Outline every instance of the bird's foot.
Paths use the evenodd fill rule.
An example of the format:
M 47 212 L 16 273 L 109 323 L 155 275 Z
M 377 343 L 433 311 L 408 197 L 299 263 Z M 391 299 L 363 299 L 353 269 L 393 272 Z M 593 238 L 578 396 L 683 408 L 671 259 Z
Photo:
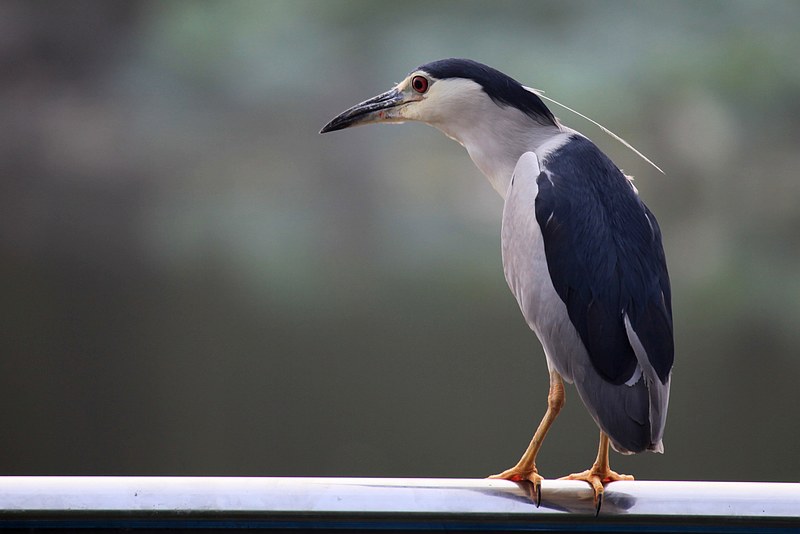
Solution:
M 576 480 L 588 482 L 592 486 L 594 493 L 594 502 L 596 510 L 596 515 L 599 515 L 600 509 L 602 505 L 604 492 L 604 485 L 611 482 L 626 480 L 634 480 L 634 476 L 617 473 L 607 467 L 600 467 L 596 465 L 590 469 L 579 473 L 570 474 L 558 480 Z
M 489 476 L 488 479 L 503 479 L 518 482 L 528 482 L 532 484 L 533 494 L 536 506 L 539 507 L 541 502 L 541 485 L 543 478 L 538 472 L 535 467 L 524 469 L 516 466 L 506 470 L 501 473 Z

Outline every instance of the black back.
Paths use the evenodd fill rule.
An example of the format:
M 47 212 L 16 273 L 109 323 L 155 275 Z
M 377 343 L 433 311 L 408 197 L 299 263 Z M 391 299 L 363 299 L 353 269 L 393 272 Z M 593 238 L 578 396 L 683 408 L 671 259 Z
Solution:
M 569 316 L 588 352 L 593 365 L 604 379 L 614 384 L 622 384 L 631 378 L 636 368 L 637 359 L 626 334 L 624 315 L 628 317 L 647 354 L 649 360 L 662 383 L 666 383 L 674 358 L 670 285 L 660 231 L 656 219 L 634 191 L 627 179 L 611 160 L 586 138 L 574 134 L 567 143 L 544 158 L 541 174 L 537 179 L 539 190 L 535 203 L 536 219 L 542 230 L 548 269 L 556 292 L 566 305 Z

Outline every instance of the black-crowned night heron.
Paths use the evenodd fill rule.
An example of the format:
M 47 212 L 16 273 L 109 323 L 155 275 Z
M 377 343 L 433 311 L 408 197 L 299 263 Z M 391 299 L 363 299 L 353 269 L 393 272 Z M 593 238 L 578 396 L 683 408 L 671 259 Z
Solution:
M 674 350 L 670 286 L 659 226 L 628 177 L 585 136 L 560 124 L 535 91 L 494 69 L 468 59 L 444 59 L 420 66 L 389 91 L 348 109 L 322 128 L 323 133 L 363 124 L 420 121 L 434 126 L 465 147 L 471 158 L 505 200 L 502 223 L 502 254 L 505 276 L 528 324 L 543 345 L 550 375 L 548 409 L 519 463 L 494 477 L 533 483 L 538 503 L 541 498 L 541 479 L 534 462 L 544 438 L 564 402 L 564 381 L 572 384 L 601 431 L 598 457 L 591 469 L 564 478 L 590 482 L 599 511 L 605 482 L 633 478 L 615 473 L 609 468 L 608 445 L 625 454 L 649 451 L 663 452 L 662 439 L 667 411 Z

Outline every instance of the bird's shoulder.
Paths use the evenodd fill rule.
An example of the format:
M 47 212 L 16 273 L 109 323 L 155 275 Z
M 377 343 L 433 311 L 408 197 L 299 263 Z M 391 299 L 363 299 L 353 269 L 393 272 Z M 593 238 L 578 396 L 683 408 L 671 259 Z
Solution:
M 578 189 L 585 189 L 584 194 L 593 193 L 588 199 L 606 203 L 611 195 L 620 195 L 632 198 L 638 198 L 638 194 L 629 177 L 625 176 L 612 160 L 589 139 L 575 131 L 554 137 L 550 142 L 544 144 L 536 151 L 542 171 L 549 175 L 550 181 L 558 181 L 561 189 L 566 188 L 565 193 Z

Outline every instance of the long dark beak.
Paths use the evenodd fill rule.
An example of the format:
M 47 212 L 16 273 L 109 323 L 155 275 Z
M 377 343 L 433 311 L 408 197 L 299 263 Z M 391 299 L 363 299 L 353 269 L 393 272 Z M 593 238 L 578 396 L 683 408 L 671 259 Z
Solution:
M 356 105 L 337 116 L 322 128 L 320 134 L 339 130 L 354 126 L 378 122 L 396 122 L 400 120 L 396 112 L 399 105 L 403 104 L 405 100 L 403 92 L 394 88 L 388 91 Z

